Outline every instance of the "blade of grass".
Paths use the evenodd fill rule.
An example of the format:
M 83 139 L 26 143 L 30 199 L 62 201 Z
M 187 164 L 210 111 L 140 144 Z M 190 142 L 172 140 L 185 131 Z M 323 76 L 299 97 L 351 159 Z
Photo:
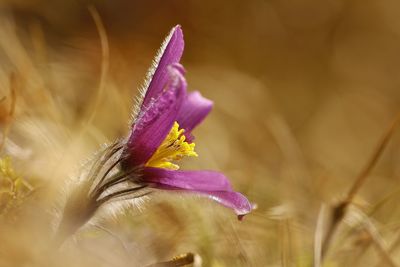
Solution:
M 169 261 L 161 262 L 153 264 L 146 266 L 147 267 L 174 267 L 185 266 L 190 264 L 194 264 L 196 259 L 197 255 L 196 255 L 192 253 L 187 253 L 182 255 L 174 257 L 173 259 Z
M 105 89 L 106 81 L 107 76 L 109 68 L 109 46 L 108 39 L 105 27 L 97 10 L 93 5 L 89 5 L 88 9 L 93 19 L 97 29 L 99 35 L 102 55 L 101 70 L 99 85 L 93 110 L 89 118 L 86 123 L 90 125 L 93 120 L 95 116 Z
M 16 75 L 13 73 L 11 73 L 9 78 L 9 82 L 11 99 L 10 107 L 9 111 L 7 115 L 6 122 L 3 131 L 3 133 L 0 145 L 0 153 L 3 149 L 5 143 L 11 128 L 11 123 L 14 116 L 16 104 L 17 94 L 16 95 L 17 86 Z
M 345 216 L 347 209 L 362 186 L 363 186 L 371 171 L 378 161 L 387 145 L 400 121 L 400 114 L 398 114 L 384 134 L 382 139 L 378 144 L 371 157 L 365 166 L 355 180 L 353 184 L 347 194 L 344 201 L 341 202 L 333 208 L 332 217 L 327 233 L 324 240 L 322 244 L 321 261 L 323 261 L 329 248 L 331 241 L 337 230 L 338 226 L 342 220 Z
M 321 265 L 321 256 L 322 246 L 323 234 L 324 218 L 326 209 L 326 205 L 322 204 L 318 215 L 316 228 L 314 238 L 314 267 L 320 267 Z

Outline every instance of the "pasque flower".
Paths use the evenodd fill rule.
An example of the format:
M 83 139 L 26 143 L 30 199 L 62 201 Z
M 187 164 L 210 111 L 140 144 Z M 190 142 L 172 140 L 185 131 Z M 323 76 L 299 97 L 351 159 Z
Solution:
M 178 190 L 195 193 L 209 197 L 225 206 L 233 209 L 237 215 L 242 216 L 250 212 L 252 207 L 248 200 L 241 194 L 233 190 L 228 180 L 222 173 L 211 171 L 185 171 L 179 170 L 179 166 L 174 163 L 184 157 L 196 157 L 194 138 L 192 132 L 197 125 L 201 123 L 211 110 L 213 103 L 198 92 L 187 92 L 187 83 L 184 76 L 185 70 L 179 62 L 183 52 L 184 46 L 183 33 L 179 25 L 172 29 L 155 61 L 153 70 L 148 77 L 144 93 L 135 113 L 130 135 L 123 153 L 122 167 L 126 170 L 140 168 L 140 173 L 134 182 L 158 189 L 173 190 Z
M 184 42 L 181 27 L 176 25 L 172 30 L 163 45 L 145 84 L 140 100 L 133 114 L 133 119 L 130 134 L 126 140 L 119 140 L 108 146 L 94 158 L 90 167 L 82 173 L 78 183 L 67 198 L 62 217 L 54 241 L 59 245 L 89 220 L 101 205 L 110 201 L 118 199 L 132 199 L 151 193 L 151 189 L 171 190 L 189 192 L 209 197 L 227 207 L 233 209 L 239 218 L 252 211 L 252 206 L 245 196 L 234 191 L 228 180 L 222 173 L 211 171 L 181 171 L 175 162 L 184 157 L 197 157 L 192 131 L 208 114 L 211 110 L 213 103 L 198 92 L 187 93 L 187 84 L 184 76 L 185 70 L 179 62 L 183 52 Z

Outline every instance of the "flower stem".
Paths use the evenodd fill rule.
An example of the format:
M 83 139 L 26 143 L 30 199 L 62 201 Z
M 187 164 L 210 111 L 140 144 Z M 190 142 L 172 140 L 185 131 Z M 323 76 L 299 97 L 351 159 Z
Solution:
M 62 218 L 55 236 L 54 239 L 54 244 L 57 248 L 61 246 L 68 237 L 72 235 L 82 226 L 89 221 L 99 207 L 98 203 L 92 198 L 88 198 L 89 187 L 86 183 L 82 185 L 77 187 L 72 193 L 68 199 L 63 212 Z

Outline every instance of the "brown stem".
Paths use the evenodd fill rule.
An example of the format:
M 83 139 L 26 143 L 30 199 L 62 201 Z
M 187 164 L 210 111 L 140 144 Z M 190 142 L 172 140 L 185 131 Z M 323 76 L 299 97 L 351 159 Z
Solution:
M 347 207 L 347 202 L 343 202 L 338 205 L 334 207 L 331 222 L 328 228 L 328 232 L 327 232 L 323 242 L 322 244 L 321 255 L 321 262 L 323 262 L 329 247 L 332 239 L 338 228 L 339 224 L 344 217 Z
M 84 184 L 76 188 L 69 197 L 66 204 L 63 212 L 63 216 L 59 225 L 58 229 L 54 238 L 54 247 L 60 247 L 68 237 L 72 235 L 92 217 L 98 208 L 99 206 L 94 199 L 88 197 L 89 186 Z
M 186 253 L 186 254 L 178 256 L 173 259 L 169 261 L 161 262 L 153 264 L 146 266 L 147 267 L 176 267 L 189 265 L 190 264 L 194 264 L 196 255 L 195 255 L 192 253 Z
M 340 223 L 346 215 L 347 209 L 362 186 L 363 186 L 371 171 L 381 156 L 388 143 L 400 121 L 400 115 L 397 116 L 390 125 L 390 127 L 386 131 L 371 157 L 356 179 L 346 196 L 345 200 L 341 202 L 333 208 L 333 213 L 332 218 L 322 245 L 321 260 L 323 261 L 325 257 L 330 245 Z
M 351 203 L 354 197 L 365 182 L 369 174 L 378 161 L 392 136 L 395 129 L 398 125 L 400 121 L 400 115 L 398 115 L 387 130 L 378 145 L 372 156 L 355 181 L 348 193 L 345 202 Z

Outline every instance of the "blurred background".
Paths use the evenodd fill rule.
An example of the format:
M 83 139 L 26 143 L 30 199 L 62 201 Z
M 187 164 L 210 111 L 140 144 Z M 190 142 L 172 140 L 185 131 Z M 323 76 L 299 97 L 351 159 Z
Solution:
M 184 63 L 190 90 L 198 90 L 216 103 L 213 112 L 195 132 L 198 158 L 185 161 L 182 168 L 219 170 L 229 176 L 235 187 L 259 207 L 241 222 L 228 210 L 207 199 L 177 194 L 154 194 L 137 207 L 111 208 L 64 246 L 59 255 L 48 255 L 50 262 L 58 266 L 141 266 L 170 259 L 185 252 L 197 253 L 205 266 L 311 266 L 313 262 L 314 239 L 319 213 L 324 226 L 328 222 L 330 208 L 345 196 L 358 174 L 372 155 L 382 137 L 400 109 L 400 2 L 392 0 L 343 0 L 163 1 L 92 1 L 2 0 L 0 6 L 0 120 L 3 131 L 2 157 L 9 156 L 14 172 L 27 184 L 21 191 L 46 191 L 40 199 L 24 204 L 26 193 L 14 193 L 16 210 L 3 211 L 0 235 L 0 266 L 43 266 L 47 231 L 52 228 L 68 180 L 79 172 L 79 168 L 102 144 L 127 135 L 132 104 L 149 66 L 163 39 L 174 25 L 181 23 L 185 38 Z M 400 134 L 395 132 L 387 148 L 356 197 L 354 207 L 335 234 L 323 266 L 400 266 L 400 183 Z M 98 14 L 103 24 L 109 47 L 105 55 L 93 14 Z

